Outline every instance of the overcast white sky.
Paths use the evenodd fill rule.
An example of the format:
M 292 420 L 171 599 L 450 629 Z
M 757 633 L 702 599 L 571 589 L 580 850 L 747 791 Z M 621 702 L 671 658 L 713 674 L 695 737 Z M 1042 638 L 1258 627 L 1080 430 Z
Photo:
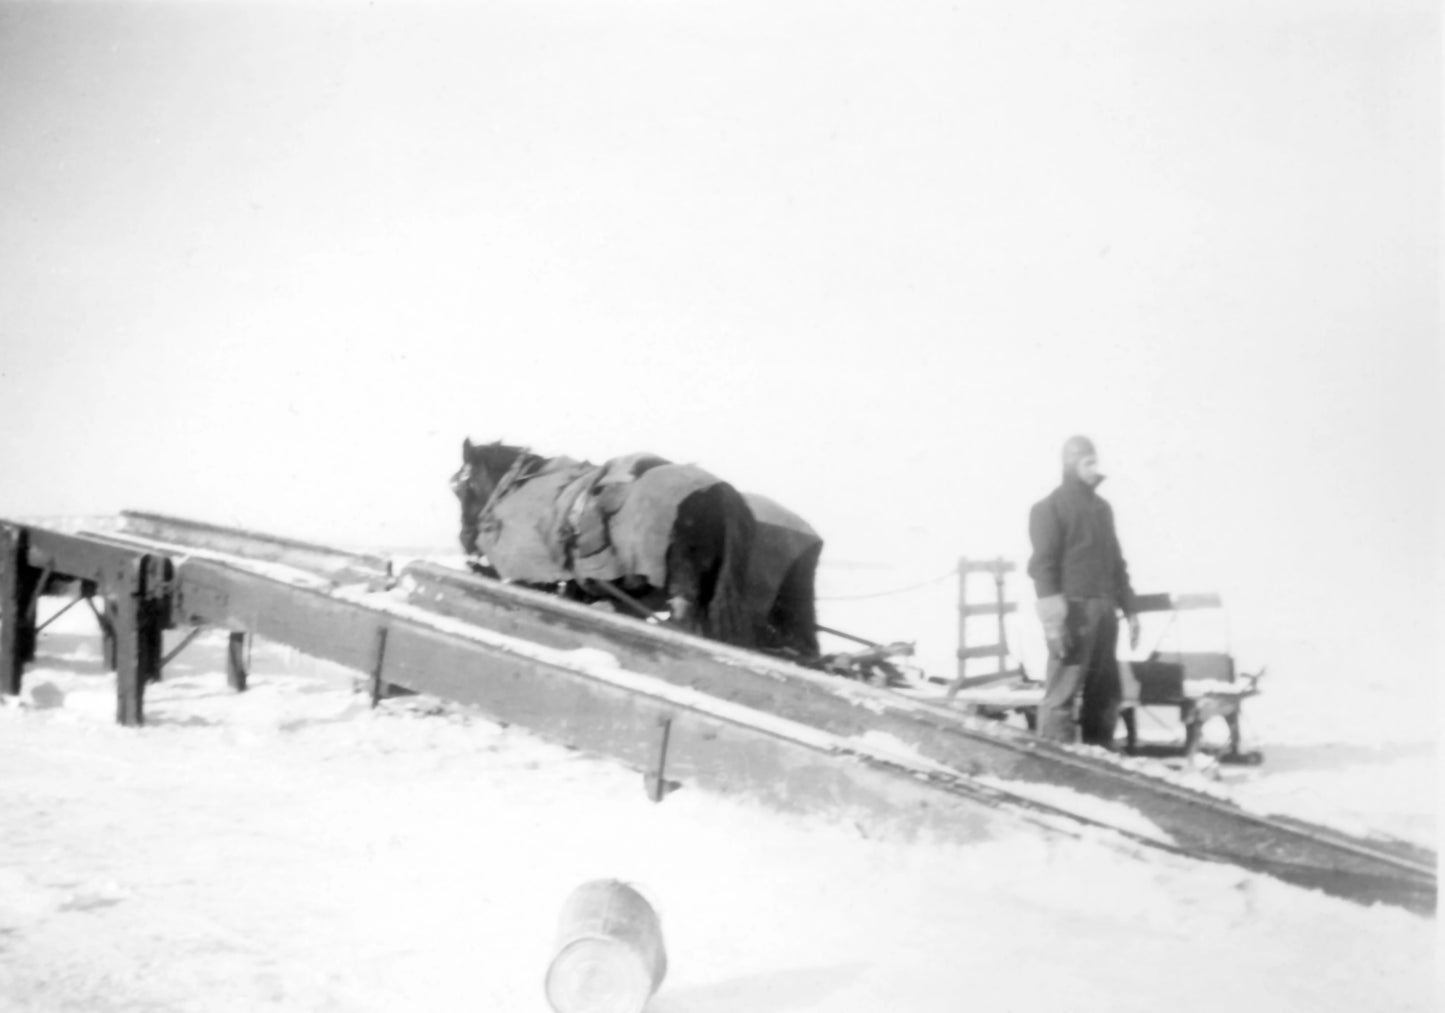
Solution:
M 643 448 L 691 461 L 795 507 L 825 534 L 831 559 L 877 559 L 930 575 L 961 554 L 1021 554 L 1028 506 L 1056 481 L 1058 444 L 1076 430 L 1099 442 L 1124 541 L 1141 588 L 1222 588 L 1252 629 L 1346 664 L 1425 675 L 1439 564 L 1441 110 L 1439 9 L 1434 3 L 1299 2 L 603 2 L 360 4 L 0 3 L 0 515 L 146 508 L 335 541 L 450 545 L 457 521 L 446 483 L 464 434 L 597 459 Z

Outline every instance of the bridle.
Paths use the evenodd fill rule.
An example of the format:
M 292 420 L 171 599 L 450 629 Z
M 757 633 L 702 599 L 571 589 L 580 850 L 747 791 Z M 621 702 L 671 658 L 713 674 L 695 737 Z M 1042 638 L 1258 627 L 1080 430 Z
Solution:
M 459 499 L 463 499 L 471 490 L 471 486 L 474 470 L 470 462 L 467 462 L 450 478 L 450 486 L 453 492 Z

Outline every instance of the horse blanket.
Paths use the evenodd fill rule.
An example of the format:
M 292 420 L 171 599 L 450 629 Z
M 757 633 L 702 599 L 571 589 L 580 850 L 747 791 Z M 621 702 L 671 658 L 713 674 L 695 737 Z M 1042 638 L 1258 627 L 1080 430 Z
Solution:
M 744 497 L 757 522 L 749 562 L 746 599 L 752 605 L 756 641 L 761 646 L 773 648 L 792 648 L 807 656 L 818 654 L 814 597 L 815 574 L 824 541 L 804 519 L 768 497 L 747 492 Z
M 748 579 L 750 599 L 771 603 L 781 585 L 787 570 L 796 560 L 815 548 L 821 549 L 822 540 L 813 528 L 801 517 L 769 498 L 755 493 L 745 493 L 744 497 L 756 520 L 754 550 L 751 554 Z
M 638 575 L 658 589 L 667 585 L 667 552 L 679 504 L 691 493 L 719 483 L 718 478 L 695 466 L 671 464 L 653 454 L 631 454 L 596 465 L 566 457 L 544 459 L 525 457 L 502 480 L 478 522 L 478 546 L 503 578 L 532 583 L 557 583 L 572 579 L 617 580 Z

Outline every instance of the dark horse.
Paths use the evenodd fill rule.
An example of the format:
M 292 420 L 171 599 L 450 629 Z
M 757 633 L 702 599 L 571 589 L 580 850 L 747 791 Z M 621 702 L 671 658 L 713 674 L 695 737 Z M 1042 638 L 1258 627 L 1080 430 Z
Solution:
M 767 497 L 753 493 L 744 493 L 755 519 L 756 529 L 749 569 L 748 597 L 758 648 L 810 665 L 819 659 L 815 597 L 815 582 L 823 541 L 813 528 L 799 516 Z
M 451 481 L 461 505 L 461 544 L 469 556 L 484 556 L 496 576 L 519 583 L 563 589 L 571 598 L 620 601 L 638 613 L 668 612 L 672 623 L 697 634 L 742 647 L 755 646 L 756 629 L 746 600 L 755 526 L 752 513 L 738 490 L 696 466 L 672 464 L 654 455 L 636 454 L 595 465 L 565 457 L 545 458 L 524 448 L 497 442 L 475 446 L 468 438 L 462 448 L 462 466 Z

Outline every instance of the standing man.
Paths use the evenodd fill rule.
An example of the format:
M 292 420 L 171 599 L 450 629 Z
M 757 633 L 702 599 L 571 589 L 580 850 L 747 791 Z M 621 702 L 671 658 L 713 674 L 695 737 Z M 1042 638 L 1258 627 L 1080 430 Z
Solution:
M 1044 738 L 1070 744 L 1078 736 L 1085 743 L 1111 747 L 1120 709 L 1121 689 L 1117 652 L 1118 627 L 1116 611 L 1122 611 L 1129 624 L 1131 645 L 1138 646 L 1139 624 L 1134 612 L 1134 595 L 1116 532 L 1111 506 L 1095 491 L 1102 479 L 1093 442 L 1083 436 L 1073 436 L 1064 444 L 1062 485 L 1031 508 L 1029 527 L 1032 550 L 1028 571 L 1036 587 L 1038 613 L 1044 628 L 1049 651 L 1044 698 L 1038 710 L 1038 733 Z

